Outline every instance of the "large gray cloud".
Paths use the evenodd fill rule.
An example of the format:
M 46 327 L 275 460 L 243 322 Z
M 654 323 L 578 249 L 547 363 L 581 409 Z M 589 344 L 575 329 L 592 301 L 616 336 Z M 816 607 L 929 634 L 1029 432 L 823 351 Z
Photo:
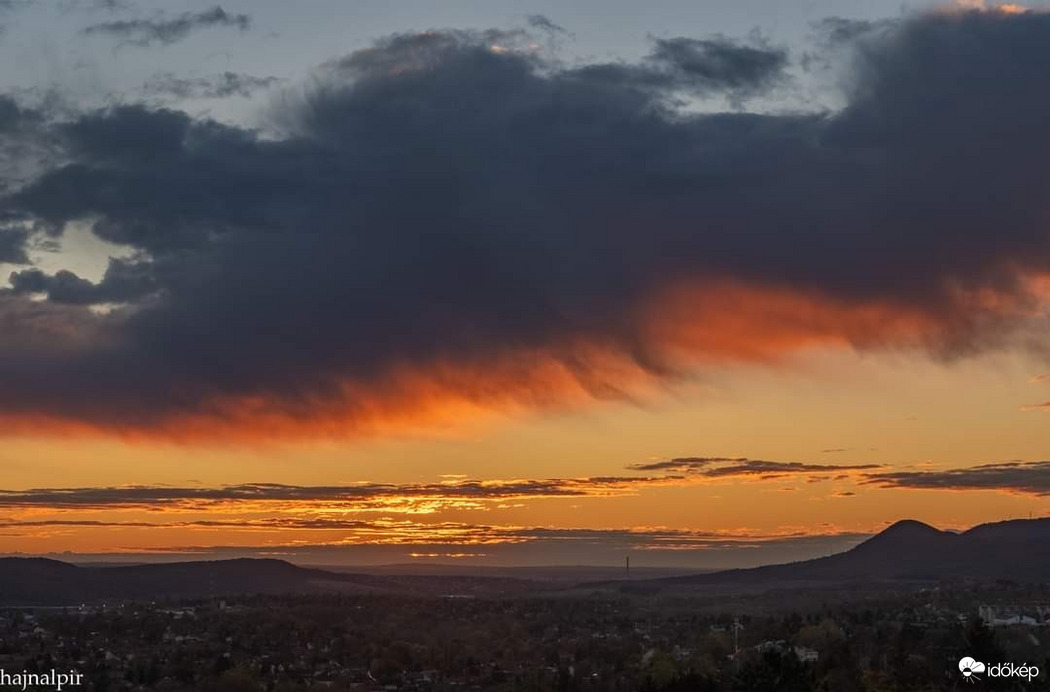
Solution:
M 840 112 L 695 114 L 681 108 L 680 96 L 753 94 L 781 81 L 785 56 L 778 48 L 720 40 L 663 40 L 639 64 L 563 65 L 531 50 L 519 32 L 435 32 L 396 36 L 329 64 L 305 99 L 291 99 L 274 115 L 283 130 L 277 138 L 169 110 L 123 105 L 53 125 L 63 161 L 3 198 L 2 213 L 57 234 L 68 221 L 89 221 L 98 236 L 136 251 L 136 269 L 150 277 L 125 297 L 129 308 L 94 317 L 93 339 L 35 352 L 29 362 L 0 357 L 0 411 L 9 416 L 54 417 L 109 429 L 156 430 L 187 414 L 233 427 L 278 412 L 282 421 L 315 421 L 324 410 L 326 433 L 353 427 L 376 412 L 375 396 L 408 402 L 419 382 L 403 373 L 430 372 L 423 398 L 447 391 L 475 401 L 544 404 L 561 400 L 565 379 L 594 396 L 619 395 L 618 369 L 603 369 L 609 353 L 656 377 L 677 371 L 660 338 L 646 330 L 654 296 L 670 285 L 730 283 L 773 296 L 801 296 L 802 308 L 781 302 L 773 319 L 714 294 L 695 329 L 718 331 L 720 311 L 744 315 L 728 337 L 700 338 L 700 354 L 775 348 L 779 329 L 833 336 L 859 347 L 922 343 L 944 354 L 998 339 L 1035 300 L 1024 280 L 1050 270 L 1047 207 L 1050 92 L 1041 88 L 1050 69 L 1050 15 L 972 12 L 918 16 L 878 31 L 855 30 L 846 105 Z M 20 274 L 2 302 L 27 301 L 24 293 L 46 291 L 55 303 L 113 302 L 114 294 L 74 278 Z M 555 368 L 558 384 L 531 375 Z

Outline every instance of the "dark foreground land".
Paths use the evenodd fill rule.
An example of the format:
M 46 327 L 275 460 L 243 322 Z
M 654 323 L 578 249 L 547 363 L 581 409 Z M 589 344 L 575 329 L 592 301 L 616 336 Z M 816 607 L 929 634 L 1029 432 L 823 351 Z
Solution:
M 272 559 L 110 567 L 82 567 L 41 559 L 0 559 L 0 669 L 8 673 L 78 670 L 91 690 L 253 691 L 332 690 L 632 690 L 894 692 L 973 689 L 1022 690 L 1050 688 L 1050 520 L 979 526 L 963 534 L 947 534 L 914 522 L 902 522 L 846 553 L 790 565 L 701 575 L 620 581 L 546 578 L 534 571 L 463 575 L 440 569 L 437 574 L 362 574 L 303 568 Z M 958 669 L 963 658 L 1039 668 L 1033 679 L 996 677 L 982 670 L 976 682 Z
M 648 596 L 596 591 L 498 597 L 355 595 L 271 595 L 149 604 L 131 603 L 68 609 L 9 609 L 0 613 L 0 666 L 7 671 L 77 668 L 95 690 L 308 690 L 754 690 L 902 691 L 977 689 L 964 682 L 956 663 L 965 654 L 981 660 L 1025 662 L 1050 670 L 1050 629 L 1041 626 L 1050 590 L 1011 584 L 961 585 L 932 588 L 776 591 L 729 598 L 663 594 Z M 1000 618 L 1026 614 L 1034 620 L 988 627 L 977 616 L 977 604 L 996 605 Z M 1030 683 L 983 679 L 988 689 L 1037 689 L 1045 686 L 1046 672 Z

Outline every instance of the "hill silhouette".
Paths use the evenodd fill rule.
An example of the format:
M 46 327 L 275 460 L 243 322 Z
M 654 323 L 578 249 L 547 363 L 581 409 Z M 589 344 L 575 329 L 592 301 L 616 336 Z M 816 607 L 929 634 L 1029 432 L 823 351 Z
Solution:
M 123 565 L 102 564 L 76 565 L 53 559 L 0 557 L 0 605 L 71 606 L 109 601 L 183 599 L 250 594 L 296 594 L 326 592 L 447 596 L 501 596 L 549 590 L 551 583 L 502 575 L 475 576 L 460 574 L 374 574 L 298 566 L 282 560 L 242 558 L 223 560 Z
M 278 559 L 240 559 L 118 566 L 77 566 L 51 558 L 0 558 L 0 605 L 69 605 L 113 599 L 191 598 L 251 593 L 287 593 L 323 590 L 355 591 L 384 589 L 389 586 L 387 580 L 371 575 L 338 573 L 300 567 Z
M 367 574 L 302 567 L 278 559 L 242 559 L 108 566 L 79 566 L 50 558 L 0 558 L 0 605 L 67 606 L 111 600 L 150 600 L 246 594 L 308 593 L 317 591 L 500 595 L 565 588 L 548 582 L 499 576 Z M 744 588 L 791 585 L 801 586 L 860 581 L 947 581 L 960 579 L 1029 581 L 1050 581 L 1050 518 L 981 524 L 961 533 L 941 530 L 914 520 L 900 521 L 846 552 L 806 561 L 708 573 L 621 582 L 592 583 L 588 586 L 619 586 L 623 588 L 701 587 Z
M 695 585 L 754 585 L 784 583 L 820 583 L 864 580 L 869 581 L 917 580 L 938 581 L 961 579 L 1032 581 L 1050 581 L 1050 519 L 1006 521 L 979 525 L 961 533 L 940 530 L 918 521 L 910 520 L 900 521 L 846 552 L 799 562 L 654 580 L 662 584 Z

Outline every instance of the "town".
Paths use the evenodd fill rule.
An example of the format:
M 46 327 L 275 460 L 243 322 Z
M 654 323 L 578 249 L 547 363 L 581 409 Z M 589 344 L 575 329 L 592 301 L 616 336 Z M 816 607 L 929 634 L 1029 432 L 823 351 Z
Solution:
M 744 596 L 571 589 L 515 597 L 364 595 L 266 595 L 159 602 L 122 602 L 63 608 L 11 608 L 0 612 L 0 669 L 32 672 L 71 669 L 83 675 L 86 688 L 101 691 L 151 690 L 220 692 L 318 690 L 597 690 L 806 691 L 865 692 L 963 689 L 957 663 L 963 654 L 987 661 L 1008 660 L 1050 670 L 1050 590 L 1008 583 L 959 585 L 776 591 Z M 1009 681 L 997 681 L 997 689 L 1012 689 Z

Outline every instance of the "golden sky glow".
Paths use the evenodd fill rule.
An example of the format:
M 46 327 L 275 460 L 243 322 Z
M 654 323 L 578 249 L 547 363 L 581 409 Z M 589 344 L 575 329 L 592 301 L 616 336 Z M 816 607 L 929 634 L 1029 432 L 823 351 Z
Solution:
M 301 562 L 352 564 L 431 560 L 494 564 L 621 563 L 707 567 L 760 564 L 840 551 L 894 521 L 909 517 L 947 528 L 1047 513 L 1050 494 L 1050 216 L 1046 202 L 1050 13 L 974 0 L 910 7 L 857 1 L 825 17 L 820 3 L 783 2 L 760 27 L 740 3 L 667 1 L 660 11 L 593 11 L 568 29 L 532 11 L 510 22 L 477 2 L 447 31 L 422 5 L 345 36 L 343 16 L 261 2 L 231 43 L 227 25 L 163 20 L 167 11 L 112 4 L 113 22 L 45 3 L 13 3 L 0 29 L 25 21 L 25 43 L 69 46 L 51 70 L 17 70 L 27 49 L 0 42 L 0 544 L 0 553 L 164 559 L 278 554 Z M 259 73 L 213 72 L 218 54 Z M 287 27 L 262 38 L 263 25 Z
M 308 487 L 389 484 L 390 491 L 362 500 L 238 500 L 87 507 L 45 505 L 0 507 L 0 551 L 114 553 L 209 549 L 235 546 L 254 551 L 299 546 L 310 561 L 396 561 L 416 559 L 492 561 L 492 547 L 567 540 L 536 534 L 536 529 L 612 531 L 593 550 L 596 561 L 637 549 L 639 564 L 733 564 L 759 561 L 770 554 L 736 547 L 804 535 L 842 536 L 837 542 L 795 545 L 801 555 L 831 550 L 901 517 L 917 518 L 947 528 L 1047 511 L 1046 499 L 1017 491 L 890 488 L 865 483 L 865 472 L 959 468 L 1012 459 L 1037 460 L 1050 441 L 1044 413 L 1020 409 L 1047 394 L 1033 360 L 1021 355 L 998 355 L 941 364 L 907 355 L 860 356 L 850 350 L 832 347 L 776 364 L 722 369 L 633 403 L 609 402 L 576 411 L 495 416 L 466 426 L 445 426 L 367 440 L 275 442 L 245 445 L 23 437 L 8 440 L 0 454 L 8 489 L 146 486 L 205 489 L 261 481 Z M 876 470 L 701 478 L 627 468 L 679 457 L 744 456 L 827 466 L 878 465 Z M 581 493 L 564 496 L 538 489 L 493 498 L 455 494 L 456 485 L 477 480 L 492 489 L 527 480 L 568 479 Z M 380 553 L 340 553 L 340 546 L 389 546 Z M 731 539 L 734 550 L 708 542 L 712 533 Z M 423 495 L 397 491 L 422 484 L 432 489 Z M 536 560 L 510 551 L 496 561 Z M 623 478 L 593 487 L 581 478 Z M 638 530 L 635 542 L 618 534 Z M 326 546 L 321 554 L 306 546 Z

